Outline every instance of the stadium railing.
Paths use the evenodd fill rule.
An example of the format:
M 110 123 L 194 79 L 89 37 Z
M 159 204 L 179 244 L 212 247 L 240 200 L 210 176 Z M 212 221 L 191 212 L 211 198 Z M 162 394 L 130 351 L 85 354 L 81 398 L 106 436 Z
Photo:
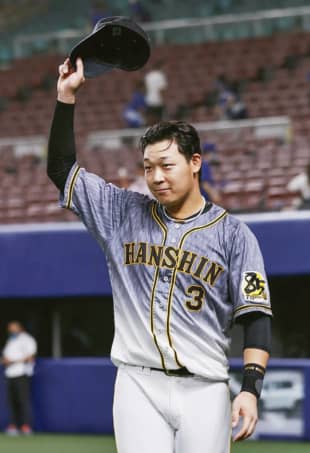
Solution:
M 251 130 L 255 137 L 259 138 L 274 137 L 279 137 L 285 140 L 288 138 L 291 132 L 291 121 L 289 117 L 284 116 L 282 117 L 271 117 L 229 121 L 219 121 L 208 123 L 204 122 L 200 123 L 193 123 L 193 125 L 200 133 L 211 132 L 220 133 L 224 131 L 235 131 L 245 129 Z M 136 129 L 129 129 L 113 130 L 93 132 L 88 135 L 87 144 L 88 147 L 99 145 L 107 148 L 122 145 L 122 140 L 136 139 L 142 136 L 145 130 L 144 128 L 138 128 Z
M 308 31 L 310 27 L 310 6 L 267 10 L 248 13 L 230 14 L 201 18 L 190 18 L 152 22 L 143 24 L 143 28 L 147 31 L 155 45 L 166 43 L 186 43 L 203 42 L 207 40 L 236 39 L 249 37 L 266 36 L 278 31 L 301 30 Z M 13 59 L 28 56 L 38 49 L 38 42 L 41 51 L 53 50 L 64 54 L 91 29 L 69 29 L 47 33 L 18 35 L 14 38 L 11 51 Z

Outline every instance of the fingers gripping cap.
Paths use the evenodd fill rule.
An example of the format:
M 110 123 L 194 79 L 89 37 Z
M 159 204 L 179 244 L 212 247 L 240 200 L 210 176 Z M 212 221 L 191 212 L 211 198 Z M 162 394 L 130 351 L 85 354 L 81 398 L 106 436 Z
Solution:
M 130 18 L 119 16 L 114 16 L 100 19 L 96 24 L 91 34 L 78 43 L 71 51 L 69 56 L 71 64 L 75 66 L 76 59 L 79 57 L 83 59 L 85 77 L 89 78 L 96 77 L 114 68 L 118 68 L 127 71 L 134 71 L 140 69 L 147 61 L 150 55 L 150 41 L 145 31 Z

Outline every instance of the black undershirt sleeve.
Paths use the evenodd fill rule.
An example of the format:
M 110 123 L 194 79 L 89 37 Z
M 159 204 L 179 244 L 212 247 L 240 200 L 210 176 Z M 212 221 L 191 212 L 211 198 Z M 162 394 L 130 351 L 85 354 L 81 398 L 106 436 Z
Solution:
M 257 312 L 255 313 L 250 313 L 243 315 L 238 318 L 237 322 L 243 326 L 244 330 L 244 349 L 248 348 L 252 348 L 264 350 L 270 353 L 271 349 L 271 317 L 263 313 Z
M 76 155 L 74 133 L 73 127 L 74 117 L 74 104 L 67 104 L 57 101 L 49 137 L 47 163 L 47 173 L 49 177 L 60 191 L 64 193 L 65 184 L 69 173 L 76 160 Z

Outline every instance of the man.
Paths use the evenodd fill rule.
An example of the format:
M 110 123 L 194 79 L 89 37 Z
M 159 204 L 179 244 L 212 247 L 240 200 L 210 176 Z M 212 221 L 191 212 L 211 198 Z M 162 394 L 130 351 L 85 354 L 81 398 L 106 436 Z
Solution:
M 130 100 L 126 105 L 123 114 L 124 119 L 126 122 L 126 126 L 130 128 L 137 128 L 142 127 L 145 123 L 145 117 L 144 119 L 146 107 L 145 96 L 144 92 L 145 90 L 143 81 L 139 80 L 135 85 L 135 89 Z
M 146 110 L 146 120 L 148 125 L 151 125 L 163 119 L 165 109 L 164 96 L 164 92 L 167 90 L 168 84 L 167 78 L 163 70 L 164 61 L 160 60 L 155 63 L 153 67 L 150 71 L 146 73 L 144 81 L 145 81 L 146 94 L 145 97 L 147 109 Z
M 10 321 L 7 328 L 9 337 L 3 350 L 2 362 L 5 368 L 5 374 L 7 386 L 8 398 L 10 413 L 10 421 L 5 433 L 9 435 L 15 435 L 19 434 L 19 427 L 21 433 L 27 435 L 32 434 L 31 421 L 31 412 L 30 389 L 31 377 L 33 373 L 34 364 L 34 360 L 37 350 L 37 345 L 35 339 L 25 331 L 21 323 L 17 321 Z
M 217 204 L 221 204 L 221 196 L 219 190 L 215 186 L 212 171 L 212 164 L 217 165 L 220 163 L 216 156 L 216 146 L 212 143 L 206 142 L 202 148 L 202 160 L 201 171 L 200 184 L 201 192 L 205 199 Z
M 76 162 L 73 128 L 74 107 L 77 89 L 85 82 L 82 59 L 78 59 L 76 70 L 72 70 L 67 59 L 59 68 L 58 99 L 50 134 L 48 160 L 48 175 L 60 190 L 62 206 L 72 210 L 79 216 L 102 247 L 108 262 L 114 302 L 115 333 L 111 354 L 114 364 L 118 367 L 113 410 L 116 442 L 119 453 L 189 453 L 228 453 L 232 423 L 235 428 L 241 418 L 242 422 L 234 437 L 234 441 L 244 439 L 251 435 L 257 421 L 257 401 L 269 355 L 270 341 L 270 300 L 263 263 L 256 239 L 246 226 L 219 207 L 203 200 L 199 187 L 199 173 L 201 166 L 201 154 L 199 137 L 195 129 L 185 122 L 163 122 L 150 128 L 141 139 L 146 181 L 155 200 L 138 193 L 118 188 L 81 168 Z M 245 366 L 241 392 L 234 400 L 231 414 L 228 386 L 228 370 L 229 330 L 233 321 L 243 322 L 245 334 L 244 359 Z
M 310 209 L 310 163 L 308 163 L 304 171 L 298 174 L 289 181 L 287 188 L 289 192 L 295 192 L 299 194 L 299 198 L 297 198 L 295 204 L 298 209 L 302 210 L 306 210 Z

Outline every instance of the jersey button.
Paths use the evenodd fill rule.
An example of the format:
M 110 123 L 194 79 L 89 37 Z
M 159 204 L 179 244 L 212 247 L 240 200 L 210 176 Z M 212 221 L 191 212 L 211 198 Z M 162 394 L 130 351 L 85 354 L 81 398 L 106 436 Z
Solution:
M 163 278 L 164 281 L 167 282 L 169 281 L 169 278 L 166 274 Z
M 179 229 L 180 227 L 180 225 L 176 223 L 175 226 L 176 229 Z

